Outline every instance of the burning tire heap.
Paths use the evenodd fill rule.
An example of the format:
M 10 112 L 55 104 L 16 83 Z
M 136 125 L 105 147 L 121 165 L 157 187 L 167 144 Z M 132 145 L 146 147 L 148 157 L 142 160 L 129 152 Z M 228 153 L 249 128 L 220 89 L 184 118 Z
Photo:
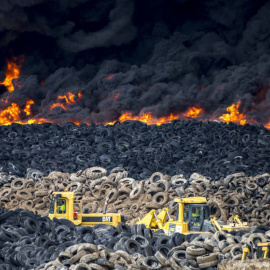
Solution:
M 61 270 L 152 269 L 216 269 L 219 262 L 240 259 L 243 247 L 249 247 L 270 239 L 270 130 L 270 93 L 269 89 L 270 65 L 270 1 L 222 0 L 157 0 L 153 1 L 117 0 L 92 1 L 88 0 L 47 1 L 43 0 L 3 0 L 0 6 L 0 261 L 0 270 L 27 269 Z M 172 218 L 176 215 L 174 198 L 192 196 L 206 197 L 212 213 L 219 219 L 225 221 L 232 215 L 237 215 L 253 228 L 249 231 L 206 233 L 202 235 L 165 235 L 134 224 L 151 209 L 161 209 L 167 207 Z M 100 225 L 90 228 L 77 227 L 67 220 L 49 220 L 46 216 L 53 191 L 65 191 L 75 191 L 75 200 L 82 200 L 84 210 L 100 213 L 108 198 L 108 212 L 122 212 L 127 218 L 127 224 L 121 224 L 116 228 Z

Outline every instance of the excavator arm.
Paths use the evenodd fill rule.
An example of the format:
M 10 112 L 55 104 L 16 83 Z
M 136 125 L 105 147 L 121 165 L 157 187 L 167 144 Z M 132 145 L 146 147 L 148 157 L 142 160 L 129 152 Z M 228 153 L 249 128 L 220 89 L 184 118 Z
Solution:
M 157 216 L 156 211 L 157 210 L 152 210 L 148 213 L 141 219 L 139 217 L 139 221 L 135 224 L 145 224 L 146 227 L 152 229 L 163 229 L 163 225 L 165 221 L 167 216 L 168 216 L 170 221 L 172 220 L 169 215 L 168 210 L 169 212 L 168 208 L 164 208 Z
M 232 221 L 240 225 L 244 225 L 243 224 L 239 218 L 239 216 L 237 215 L 233 216 L 232 215 L 229 219 L 229 221 Z
M 210 219 L 210 222 L 213 226 L 216 231 L 222 231 L 222 229 L 218 222 L 217 221 L 216 217 L 214 217 Z

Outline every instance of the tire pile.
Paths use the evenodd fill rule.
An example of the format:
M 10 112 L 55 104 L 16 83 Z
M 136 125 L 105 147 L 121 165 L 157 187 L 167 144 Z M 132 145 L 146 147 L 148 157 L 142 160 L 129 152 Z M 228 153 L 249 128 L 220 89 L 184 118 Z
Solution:
M 210 181 L 206 178 L 198 173 L 194 173 L 187 179 L 182 175 L 176 175 L 171 177 L 158 172 L 153 173 L 149 179 L 137 181 L 133 178 L 128 177 L 128 172 L 122 168 L 116 167 L 109 174 L 105 168 L 97 167 L 92 167 L 80 172 L 70 174 L 59 172 L 52 172 L 47 176 L 41 176 L 41 172 L 34 170 L 29 170 L 26 179 L 22 178 L 3 176 L 0 180 L 0 207 L 11 209 L 21 208 L 36 212 L 41 215 L 48 211 L 52 191 L 64 191 L 66 190 L 75 192 L 75 200 L 82 200 L 83 205 L 83 209 L 88 209 L 89 213 L 102 212 L 105 199 L 109 198 L 107 212 L 120 212 L 126 216 L 129 224 L 134 224 L 148 212 L 152 209 L 161 209 L 166 207 L 170 209 L 170 213 L 174 218 L 175 210 L 174 198 L 181 197 L 201 196 L 207 198 L 211 213 L 221 220 L 226 221 L 231 215 L 237 215 L 244 221 L 248 221 L 252 227 L 260 224 L 264 224 L 270 227 L 270 216 L 269 212 L 270 206 L 270 175 L 266 174 L 258 175 L 254 177 L 248 177 L 243 173 L 238 173 L 230 175 L 225 178 L 218 181 Z
M 254 247 L 258 241 L 270 241 L 270 175 L 264 172 L 270 172 L 270 131 L 261 126 L 227 124 L 211 122 L 185 121 L 177 121 L 157 127 L 134 121 L 126 121 L 112 126 L 76 125 L 69 123 L 58 126 L 53 124 L 0 126 L 0 207 L 10 211 L 6 212 L 0 208 L 0 270 L 17 269 L 102 269 L 216 269 L 218 264 L 227 260 L 240 260 L 243 247 Z M 98 225 L 93 228 L 76 226 L 67 220 L 49 220 L 46 216 L 51 198 L 52 191 L 66 191 L 75 191 L 75 200 L 83 200 L 83 210 L 90 212 L 102 212 L 105 200 L 109 198 L 107 212 L 120 212 L 127 217 L 127 224 L 133 225 L 151 209 L 169 208 L 171 217 L 175 218 L 175 198 L 180 197 L 201 196 L 207 198 L 211 211 L 217 218 L 226 222 L 231 215 L 238 215 L 244 221 L 249 222 L 253 229 L 249 232 L 242 231 L 229 233 L 221 232 L 185 236 L 178 233 L 173 236 L 165 236 L 162 231 L 153 232 L 142 225 L 129 226 L 121 224 L 117 227 Z
M 0 259 L 0 269 L 51 269 L 103 270 L 110 269 L 182 269 L 215 269 L 220 262 L 230 259 L 239 260 L 243 246 L 249 247 L 260 241 L 270 241 L 270 230 L 264 224 L 249 232 L 241 231 L 230 233 L 221 232 L 185 235 L 176 232 L 173 236 L 167 236 L 160 230 L 153 232 L 142 224 L 129 226 L 121 222 L 116 228 L 112 226 L 103 224 L 92 227 L 86 227 L 76 226 L 68 220 L 63 219 L 51 221 L 48 217 L 41 217 L 26 210 L 19 209 L 5 212 L 0 207 L 0 244 L 1 248 Z
M 109 171 L 115 167 L 122 167 L 129 172 L 131 177 L 138 179 L 145 179 L 150 177 L 152 173 L 158 171 L 170 175 L 182 174 L 188 178 L 193 172 L 197 172 L 216 181 L 227 175 L 243 171 L 248 177 L 270 171 L 270 161 L 269 157 L 270 147 L 270 132 L 262 126 L 252 125 L 239 126 L 233 123 L 227 124 L 214 122 L 182 121 L 175 120 L 171 123 L 159 126 L 151 125 L 136 121 L 126 121 L 122 123 L 117 123 L 112 126 L 93 125 L 89 126 L 83 124 L 79 126 L 71 123 L 66 123 L 59 126 L 55 124 L 27 125 L 14 124 L 0 127 L 0 166 L 2 173 L 10 174 L 25 177 L 28 168 L 36 169 L 46 174 L 55 171 L 60 171 L 70 173 L 88 168 L 92 166 L 106 167 Z

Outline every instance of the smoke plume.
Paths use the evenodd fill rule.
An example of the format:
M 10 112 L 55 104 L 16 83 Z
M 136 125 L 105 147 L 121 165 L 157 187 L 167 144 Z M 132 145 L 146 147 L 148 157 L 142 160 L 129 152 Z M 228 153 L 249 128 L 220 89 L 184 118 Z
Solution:
M 262 0 L 255 1 L 237 0 L 148 0 L 100 0 L 96 1 L 84 0 L 2 0 L 0 7 L 0 60 L 1 80 L 8 59 L 13 55 L 24 55 L 20 78 L 16 80 L 15 89 L 11 94 L 1 88 L 1 100 L 9 97 L 8 102 L 17 102 L 23 109 L 27 100 L 32 99 L 35 103 L 31 108 L 31 118 L 45 118 L 55 122 L 74 121 L 92 123 L 104 123 L 116 120 L 125 112 L 130 112 L 136 115 L 143 112 L 152 112 L 153 116 L 159 117 L 186 112 L 189 107 L 196 106 L 203 108 L 204 113 L 198 119 L 217 119 L 225 112 L 227 107 L 241 100 L 240 111 L 245 113 L 250 122 L 254 121 L 264 124 L 270 122 L 270 93 L 269 89 L 270 67 L 270 2 Z M 78 98 L 65 110 L 61 107 L 56 107 L 50 110 L 50 106 L 57 101 L 57 97 L 70 92 L 77 96 L 80 90 L 83 98 Z

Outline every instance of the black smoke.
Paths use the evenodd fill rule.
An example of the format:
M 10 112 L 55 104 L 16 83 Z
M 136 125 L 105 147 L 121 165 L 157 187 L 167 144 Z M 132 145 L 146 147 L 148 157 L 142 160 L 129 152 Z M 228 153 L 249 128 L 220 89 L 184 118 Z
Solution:
M 198 119 L 215 119 L 222 115 L 231 104 L 241 101 L 240 111 L 247 113 L 247 118 L 264 124 L 270 121 L 270 93 L 269 89 L 270 67 L 270 1 L 260 0 L 134 0 L 2 0 L 0 7 L 0 60 L 1 71 L 5 70 L 5 59 L 14 56 L 25 55 L 18 86 L 12 94 L 1 91 L 1 98 L 8 96 L 10 101 L 18 102 L 23 107 L 27 99 L 32 99 L 36 102 L 32 107 L 32 117 L 43 117 L 56 122 L 73 121 L 103 123 L 118 119 L 124 112 L 131 112 L 136 115 L 142 112 L 151 112 L 157 117 L 184 112 L 191 106 L 197 105 L 204 109 L 204 113 Z M 66 111 L 60 108 L 49 110 L 51 104 L 56 102 L 57 96 L 69 92 L 76 94 L 81 90 L 83 97 L 76 104 L 70 105 Z M 119 93 L 119 98 L 114 97 Z

